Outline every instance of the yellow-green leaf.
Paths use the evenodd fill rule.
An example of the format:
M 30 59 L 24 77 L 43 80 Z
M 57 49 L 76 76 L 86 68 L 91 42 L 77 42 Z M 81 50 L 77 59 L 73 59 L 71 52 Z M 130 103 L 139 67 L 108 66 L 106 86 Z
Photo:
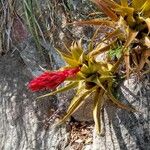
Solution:
M 105 91 L 107 91 L 104 86 L 103 83 L 101 83 L 100 79 L 97 77 L 92 81 Z
M 127 7 L 128 5 L 128 0 L 121 0 L 121 5 Z
M 81 106 L 84 101 L 85 98 L 89 96 L 92 92 L 94 92 L 95 87 L 93 90 L 93 88 L 90 90 L 83 89 L 81 94 L 77 92 L 77 94 L 73 99 L 71 102 L 71 103 L 67 111 L 67 113 L 63 118 L 58 124 L 61 124 L 67 120 L 77 109 Z
M 94 100 L 94 101 L 93 116 L 95 124 L 95 127 L 96 133 L 100 134 L 101 130 L 101 120 L 100 117 L 101 119 L 100 115 L 101 109 L 103 102 L 103 98 L 104 90 L 99 88 L 98 88 L 95 93 Z
M 76 59 L 65 57 L 63 56 L 64 61 L 68 64 L 73 67 L 80 65 L 80 62 L 75 60 Z
M 135 10 L 141 10 L 141 6 L 143 6 L 143 4 L 147 1 L 145 0 L 132 0 L 132 6 L 133 6 Z
M 83 52 L 80 57 L 79 60 L 81 63 L 81 64 L 86 63 L 84 62 L 88 59 L 87 58 L 84 52 Z
M 60 88 L 50 93 L 37 97 L 37 99 L 40 99 L 45 97 L 54 95 L 60 93 L 64 92 L 71 89 L 71 88 L 75 88 L 78 84 L 78 82 L 73 82 L 71 83 L 70 83 L 66 85 L 65 86 L 65 87 Z
M 111 89 L 112 87 L 112 83 L 110 82 L 108 86 L 108 92 L 106 93 L 107 95 L 113 103 L 117 105 L 119 108 L 124 109 L 130 111 L 135 112 L 137 111 L 133 108 L 126 105 L 122 103 L 114 97 L 111 90 L 113 89 Z
M 103 75 L 99 77 L 100 81 L 103 82 L 107 80 L 107 81 L 114 80 L 112 79 L 116 76 L 105 75 Z
M 88 66 L 85 64 L 83 64 L 81 68 L 82 69 L 80 69 L 83 74 L 89 74 L 90 73 L 89 66 Z
M 78 42 L 74 42 L 70 48 L 72 55 L 75 60 L 79 61 L 80 56 L 82 55 L 83 51 L 81 44 L 81 40 Z
M 142 8 L 142 13 L 143 13 L 150 10 L 150 0 L 146 0 L 144 4 L 142 5 L 141 10 Z

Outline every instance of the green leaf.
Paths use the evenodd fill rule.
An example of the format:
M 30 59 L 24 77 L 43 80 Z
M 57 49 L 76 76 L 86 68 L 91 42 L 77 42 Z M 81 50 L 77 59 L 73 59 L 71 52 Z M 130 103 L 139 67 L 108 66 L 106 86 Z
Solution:
M 109 56 L 112 58 L 115 57 L 119 59 L 121 57 L 122 51 L 122 46 L 119 46 L 113 49 L 109 50 L 108 55 Z

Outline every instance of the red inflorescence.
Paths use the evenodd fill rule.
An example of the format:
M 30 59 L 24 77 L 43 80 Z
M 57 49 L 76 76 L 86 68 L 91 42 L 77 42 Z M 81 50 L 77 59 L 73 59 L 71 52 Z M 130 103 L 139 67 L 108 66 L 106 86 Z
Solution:
M 45 89 L 54 89 L 59 85 L 66 80 L 67 77 L 74 77 L 80 70 L 80 68 L 78 67 L 74 68 L 72 68 L 64 70 L 65 71 L 61 71 L 49 72 L 50 71 L 45 72 L 38 77 L 34 79 L 28 84 L 28 88 L 33 91 L 37 91 Z

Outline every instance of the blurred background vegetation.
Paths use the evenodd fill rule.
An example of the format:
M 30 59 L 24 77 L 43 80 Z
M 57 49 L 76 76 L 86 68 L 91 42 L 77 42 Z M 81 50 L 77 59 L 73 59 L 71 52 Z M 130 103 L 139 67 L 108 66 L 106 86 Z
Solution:
M 62 46 L 62 42 L 69 44 L 75 39 L 79 39 L 81 34 L 78 27 L 73 29 L 70 25 L 65 26 L 68 23 L 70 23 L 75 20 L 82 19 L 86 19 L 90 12 L 95 12 L 94 8 L 90 2 L 85 0 L 75 0 L 77 1 L 71 0 L 0 0 L 0 23 L 1 21 L 0 30 L 0 55 L 4 55 L 19 43 L 25 42 L 28 37 L 32 37 L 36 45 L 38 51 L 41 53 L 43 52 L 43 48 L 42 43 L 50 42 L 54 44 L 55 46 L 60 47 Z M 90 29 L 92 32 L 92 28 L 88 27 L 83 30 L 84 34 L 90 34 L 89 31 Z

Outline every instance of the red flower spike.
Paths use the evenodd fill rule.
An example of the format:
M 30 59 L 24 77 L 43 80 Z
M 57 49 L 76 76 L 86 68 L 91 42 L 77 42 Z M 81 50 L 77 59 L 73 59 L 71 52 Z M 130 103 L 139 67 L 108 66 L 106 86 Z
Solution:
M 48 71 L 43 73 L 43 74 L 38 77 L 34 79 L 28 84 L 28 88 L 33 91 L 37 91 L 45 89 L 54 89 L 59 85 L 66 80 L 67 77 L 74 77 L 80 70 L 80 68 L 78 67 L 76 68 L 67 69 L 63 71 L 48 72 Z

